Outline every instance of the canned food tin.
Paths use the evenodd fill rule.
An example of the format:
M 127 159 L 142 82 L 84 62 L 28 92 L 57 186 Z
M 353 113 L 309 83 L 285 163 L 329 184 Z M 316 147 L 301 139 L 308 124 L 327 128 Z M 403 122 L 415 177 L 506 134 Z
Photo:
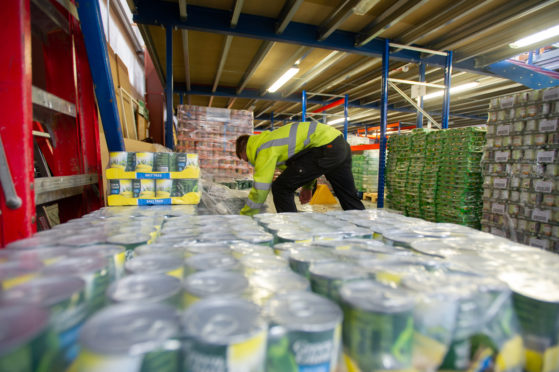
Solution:
M 279 256 L 283 258 L 288 259 L 290 254 L 292 250 L 300 249 L 304 247 L 310 247 L 312 243 L 298 243 L 286 242 L 288 243 L 283 243 L 275 244 L 273 247 L 274 253 Z
M 119 195 L 130 198 L 134 197 L 133 189 L 132 180 L 122 179 L 124 180 L 109 180 L 110 195 Z
M 183 303 L 186 309 L 199 300 L 212 297 L 243 296 L 248 288 L 248 281 L 242 274 L 230 271 L 213 270 L 209 270 L 192 274 L 187 277 L 184 282 L 184 294 Z
M 153 171 L 154 161 L 154 153 L 148 152 L 140 152 L 136 153 L 136 169 L 134 169 L 138 172 L 151 172 Z
M 125 263 L 125 270 L 127 274 L 139 274 L 154 273 L 165 274 L 181 279 L 183 278 L 184 269 L 182 260 L 177 260 L 176 256 L 168 256 L 153 254 L 148 255 L 144 255 L 131 259 Z
M 93 245 L 101 244 L 105 244 L 109 239 L 103 235 L 97 234 L 75 234 L 62 238 L 58 241 L 59 245 L 71 247 L 83 247 Z
M 21 261 L 25 261 L 34 260 L 42 262 L 45 266 L 53 263 L 60 259 L 65 257 L 69 254 L 71 250 L 67 247 L 55 246 L 48 246 L 44 247 L 31 249 L 11 250 L 6 250 L 0 251 L 0 253 L 5 253 L 10 260 Z
M 136 160 L 135 153 L 131 152 L 126 152 L 123 151 L 119 152 L 109 152 L 109 168 L 113 168 L 120 169 L 124 171 L 134 171 L 136 167 Z
M 369 276 L 366 270 L 355 264 L 344 262 L 328 262 L 324 263 L 311 264 L 310 268 L 310 280 L 313 292 L 317 293 L 328 298 L 333 301 L 338 303 L 340 302 L 339 291 L 342 285 L 353 280 L 363 279 L 367 279 Z
M 363 371 L 384 370 L 404 370 L 412 367 L 412 349 L 414 333 L 414 320 L 413 316 L 414 300 L 406 291 L 388 286 L 369 280 L 361 280 L 348 283 L 342 286 L 340 293 L 341 298 L 344 304 L 343 339 L 344 349 L 348 359 L 348 368 L 353 365 Z
M 115 245 L 107 244 L 105 245 L 98 245 L 79 248 L 71 251 L 68 256 L 75 257 L 99 256 L 106 259 L 109 267 L 111 281 L 121 278 L 124 274 L 125 248 L 120 245 Z
M 155 198 L 155 180 L 151 179 L 136 179 L 132 181 L 133 195 L 134 198 Z
M 185 248 L 179 246 L 175 246 L 171 244 L 164 243 L 160 243 L 156 242 L 151 244 L 146 244 L 139 246 L 134 249 L 134 256 L 140 256 L 152 254 L 158 254 L 167 256 L 172 255 L 181 258 L 185 258 Z
M 250 277 L 252 275 L 260 271 L 282 271 L 289 270 L 288 261 L 276 256 L 252 254 L 254 255 L 250 255 L 242 257 L 240 261 L 243 267 L 246 276 Z
M 62 355 L 61 363 L 67 366 L 76 358 L 78 351 L 77 339 L 79 331 L 88 314 L 88 310 L 85 297 L 85 282 L 77 277 L 67 276 L 63 277 L 51 277 L 37 278 L 4 292 L 0 298 L 1 307 L 8 305 L 27 305 L 38 306 L 49 311 L 49 324 L 58 337 L 58 347 Z
M 229 244 L 225 243 L 193 243 L 186 245 L 185 249 L 186 257 L 191 257 L 200 254 L 212 253 L 216 253 L 228 255 L 231 253 L 231 249 L 229 248 Z
M 228 254 L 216 253 L 207 253 L 203 254 L 198 254 L 186 259 L 185 264 L 186 276 L 198 272 L 216 269 L 220 270 L 239 271 L 241 268 L 240 263 L 235 258 Z
M 171 179 L 158 179 L 154 182 L 156 182 L 156 197 L 161 198 L 167 198 L 171 197 L 171 194 L 173 186 L 173 180 Z
M 162 152 L 158 152 L 154 154 L 154 171 L 157 172 L 167 172 L 171 171 L 170 160 L 171 162 L 171 155 L 170 153 Z
M 182 287 L 181 282 L 178 278 L 163 274 L 146 273 L 148 274 L 140 274 L 130 275 L 112 284 L 107 291 L 107 298 L 112 303 L 166 303 L 177 308 L 182 308 L 182 295 L 181 297 Z
M 261 316 L 259 308 L 254 304 L 238 298 L 208 298 L 195 303 L 186 310 L 182 319 L 183 327 L 186 339 L 184 349 L 185 353 L 184 372 L 230 371 L 264 372 L 266 368 L 266 344 L 268 324 Z
M 143 371 L 176 372 L 180 371 L 180 343 L 177 339 L 180 335 L 180 322 L 179 317 L 175 309 L 169 305 L 156 303 L 140 304 L 133 303 L 114 305 L 103 309 L 87 321 L 80 334 L 80 342 L 82 349 L 75 363 L 76 372 L 118 371 L 137 372 Z
M 331 250 L 323 248 L 318 248 L 311 247 L 295 251 L 290 254 L 289 259 L 289 264 L 292 270 L 309 279 L 309 269 L 312 263 L 313 264 L 325 262 L 332 262 L 337 260 L 336 254 Z
M 298 291 L 306 291 L 310 289 L 310 285 L 308 280 L 302 276 L 295 273 L 289 270 L 283 271 L 267 271 L 257 273 L 249 277 L 249 281 L 251 288 L 251 298 L 257 305 L 262 305 L 268 301 L 273 296 L 280 293 Z
M 255 254 L 263 254 L 274 255 L 274 251 L 271 247 L 257 244 L 245 243 L 237 243 L 231 245 L 231 251 L 234 257 L 238 259 L 246 255 Z
M 0 323 L 3 329 L 0 333 L 0 370 L 5 371 L 30 372 L 39 371 L 42 367 L 46 370 L 60 370 L 56 367 L 62 367 L 49 364 L 53 354 L 56 352 L 56 346 L 50 341 L 51 333 L 48 329 L 48 311 L 34 306 L 26 306 L 14 305 L 0 308 Z
M 0 263 L 0 289 L 6 290 L 24 283 L 32 279 L 37 276 L 43 267 L 43 265 L 40 261 L 33 259 L 29 260 L 23 260 L 11 261 Z
M 45 276 L 56 276 L 60 277 L 71 276 L 76 276 L 85 281 L 86 285 L 85 293 L 90 315 L 91 314 L 105 305 L 105 293 L 107 288 L 110 283 L 110 271 L 106 259 L 96 256 L 88 256 L 84 257 L 71 257 L 62 259 L 44 268 L 42 272 Z
M 316 294 L 298 291 L 280 294 L 272 298 L 267 304 L 265 312 L 270 321 L 270 328 L 268 341 L 267 372 L 285 372 L 316 371 L 333 372 L 338 370 L 341 353 L 341 332 L 342 312 L 338 305 Z
M 146 244 L 151 240 L 151 236 L 149 234 L 141 233 L 125 233 L 111 236 L 106 239 L 106 242 L 112 244 L 121 245 L 125 247 L 126 251 L 126 258 L 127 260 L 131 258 L 134 250 L 138 246 Z

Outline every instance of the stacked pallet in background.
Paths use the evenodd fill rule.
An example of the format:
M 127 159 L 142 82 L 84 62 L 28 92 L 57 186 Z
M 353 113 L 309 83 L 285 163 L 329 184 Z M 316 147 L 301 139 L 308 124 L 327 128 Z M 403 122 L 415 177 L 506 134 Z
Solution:
M 365 150 L 362 155 L 352 155 L 352 170 L 356 187 L 359 192 L 377 192 L 378 186 L 378 177 L 379 155 L 378 150 Z
M 488 137 L 483 166 L 485 177 L 483 199 L 483 230 L 507 237 L 513 240 L 545 249 L 559 251 L 559 165 L 557 160 L 559 145 L 559 88 L 551 88 L 546 90 L 532 91 L 493 99 L 489 108 L 488 129 Z
M 200 166 L 204 177 L 217 178 L 247 179 L 252 173 L 248 163 L 238 159 L 235 153 L 235 140 L 240 134 L 253 134 L 253 113 L 249 111 L 184 105 L 179 105 L 177 112 L 178 121 L 177 136 L 177 151 L 198 153 Z
M 419 217 L 438 222 L 450 222 L 480 228 L 481 208 L 481 191 L 482 179 L 480 165 L 485 137 L 485 130 L 478 128 L 461 128 L 439 131 L 414 130 L 411 134 L 391 135 L 388 146 L 387 173 L 387 201 L 391 208 L 402 211 L 409 216 Z
M 387 194 L 386 198 L 391 208 L 405 212 L 406 210 L 406 200 L 405 189 L 408 176 L 408 172 L 410 161 L 411 134 L 404 134 L 400 135 L 393 135 L 389 137 L 388 145 L 388 155 L 386 165 L 386 190 Z

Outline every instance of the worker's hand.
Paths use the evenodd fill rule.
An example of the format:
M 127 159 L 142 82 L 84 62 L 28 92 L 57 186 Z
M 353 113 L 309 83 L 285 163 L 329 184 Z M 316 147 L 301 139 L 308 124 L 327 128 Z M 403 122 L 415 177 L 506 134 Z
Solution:
M 309 202 L 311 200 L 312 196 L 312 191 L 313 190 L 309 189 L 302 188 L 299 194 L 299 199 L 301 203 L 301 204 L 305 204 Z

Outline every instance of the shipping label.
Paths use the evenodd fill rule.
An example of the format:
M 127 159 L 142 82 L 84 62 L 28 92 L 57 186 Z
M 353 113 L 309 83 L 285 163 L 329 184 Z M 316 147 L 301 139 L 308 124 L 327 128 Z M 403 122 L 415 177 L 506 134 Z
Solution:
M 492 212 L 496 214 L 505 214 L 505 205 L 503 204 L 493 203 L 492 208 Z
M 513 107 L 514 103 L 514 96 L 508 96 L 506 97 L 501 97 L 500 100 L 500 104 L 501 108 L 509 108 Z
M 495 162 L 508 162 L 510 157 L 510 152 L 508 151 L 496 151 L 495 154 Z
M 536 192 L 549 193 L 551 193 L 553 188 L 553 182 L 551 181 L 543 181 L 539 180 L 534 182 L 534 188 Z
M 557 131 L 557 129 L 558 119 L 556 118 L 554 119 L 543 119 L 539 121 L 539 131 L 544 132 L 550 132 Z
M 494 189 L 495 188 L 503 189 L 507 188 L 508 180 L 505 178 L 495 178 L 493 182 Z
M 553 151 L 541 151 L 537 152 L 537 161 L 541 163 L 553 163 L 555 159 L 555 152 Z
M 549 222 L 551 218 L 551 211 L 549 210 L 542 210 L 535 208 L 532 212 L 532 220 L 545 223 Z
M 533 237 L 531 237 L 529 241 L 529 245 L 543 249 L 549 249 L 549 242 L 548 240 L 540 239 Z
M 554 88 L 548 89 L 543 92 L 543 99 L 546 100 L 554 100 L 559 99 L 559 87 Z
M 509 135 L 511 126 L 509 125 L 498 125 L 497 128 L 496 134 L 499 135 L 503 136 L 507 136 Z

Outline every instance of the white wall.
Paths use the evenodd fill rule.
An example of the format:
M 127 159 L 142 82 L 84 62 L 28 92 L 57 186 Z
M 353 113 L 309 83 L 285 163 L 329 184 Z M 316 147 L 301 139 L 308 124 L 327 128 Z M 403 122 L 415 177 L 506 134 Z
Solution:
M 129 76 L 129 80 L 131 84 L 142 97 L 145 95 L 145 69 L 142 61 L 137 55 L 133 45 L 129 40 L 128 36 L 123 34 L 127 30 L 120 24 L 120 20 L 114 9 L 115 4 L 111 4 L 110 20 L 107 24 L 107 3 L 110 2 L 120 1 L 127 14 L 128 22 L 132 23 L 132 15 L 125 0 L 101 0 L 99 2 L 105 35 L 113 51 L 117 54 L 127 67 Z M 131 25 L 143 47 L 143 42 L 136 25 Z

